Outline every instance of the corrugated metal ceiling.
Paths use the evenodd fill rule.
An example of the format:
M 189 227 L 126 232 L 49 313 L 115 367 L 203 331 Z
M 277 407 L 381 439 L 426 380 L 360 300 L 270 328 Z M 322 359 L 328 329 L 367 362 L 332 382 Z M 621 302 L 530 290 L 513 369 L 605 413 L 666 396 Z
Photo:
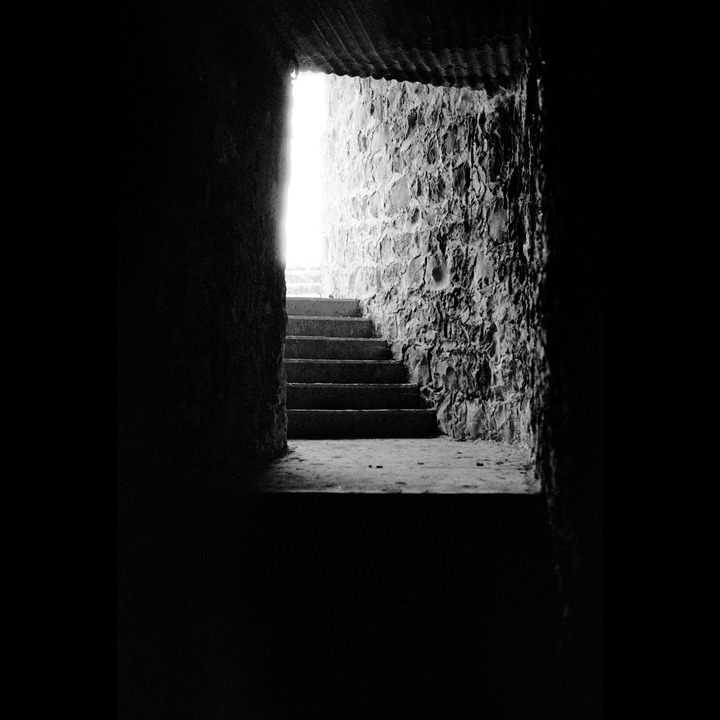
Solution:
M 354 0 L 268 0 L 264 8 L 275 31 L 297 61 L 300 70 L 312 70 L 344 75 L 392 79 L 493 91 L 512 83 L 524 66 L 528 0 Z

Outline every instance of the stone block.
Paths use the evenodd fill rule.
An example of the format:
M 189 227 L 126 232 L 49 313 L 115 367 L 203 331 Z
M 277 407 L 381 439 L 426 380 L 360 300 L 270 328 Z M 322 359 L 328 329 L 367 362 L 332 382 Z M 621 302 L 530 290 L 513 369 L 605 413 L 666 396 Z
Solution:
M 393 185 L 389 195 L 387 208 L 390 212 L 401 210 L 409 203 L 411 195 L 410 194 L 407 177 L 403 176 L 396 181 Z

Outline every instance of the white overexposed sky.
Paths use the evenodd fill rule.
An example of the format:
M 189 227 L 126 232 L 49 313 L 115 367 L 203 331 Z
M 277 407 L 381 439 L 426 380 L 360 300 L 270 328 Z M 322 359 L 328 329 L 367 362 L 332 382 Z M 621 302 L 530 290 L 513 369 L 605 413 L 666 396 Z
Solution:
M 326 121 L 326 90 L 327 76 L 322 73 L 301 72 L 293 81 L 293 104 L 291 122 L 290 180 L 289 184 L 285 224 L 286 242 L 286 268 L 319 266 L 321 259 L 321 206 L 322 154 L 321 139 Z

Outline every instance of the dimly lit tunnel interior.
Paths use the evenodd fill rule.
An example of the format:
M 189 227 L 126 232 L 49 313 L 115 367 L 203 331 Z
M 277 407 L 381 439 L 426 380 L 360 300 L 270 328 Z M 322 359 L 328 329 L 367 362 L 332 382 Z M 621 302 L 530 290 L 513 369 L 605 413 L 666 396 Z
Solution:
M 118 5 L 117 384 L 118 718 L 242 719 L 389 717 L 590 720 L 603 717 L 603 360 L 604 138 L 603 15 L 601 3 L 444 0 L 181 0 L 155 3 L 121 0 Z M 368 322 L 378 337 L 362 345 L 402 371 L 403 389 L 438 436 L 460 448 L 485 440 L 528 451 L 536 484 L 532 492 L 381 493 L 263 492 L 269 468 L 288 457 L 288 442 L 308 431 L 312 371 L 302 354 L 318 343 L 305 335 L 297 294 L 357 300 L 358 323 Z M 321 144 L 327 167 L 318 290 L 296 290 L 285 261 L 293 77 L 308 71 L 327 74 L 329 113 Z

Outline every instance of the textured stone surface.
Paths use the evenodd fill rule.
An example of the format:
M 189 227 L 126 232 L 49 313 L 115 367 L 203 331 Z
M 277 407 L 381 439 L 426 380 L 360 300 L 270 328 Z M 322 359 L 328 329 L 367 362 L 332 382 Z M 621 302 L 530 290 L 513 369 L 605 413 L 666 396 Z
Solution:
M 373 319 L 379 334 L 389 340 L 396 358 L 405 361 L 412 382 L 418 382 L 429 405 L 436 409 L 441 430 L 458 439 L 479 438 L 531 445 L 533 441 L 532 410 L 537 354 L 537 292 L 544 258 L 533 219 L 534 176 L 533 154 L 525 119 L 526 96 L 524 80 L 513 91 L 488 97 L 484 92 L 427 86 L 414 83 L 330 76 L 329 119 L 326 132 L 325 283 L 334 297 L 360 297 L 364 313 Z
M 559 578 L 562 615 L 559 662 L 564 707 L 555 713 L 558 717 L 600 720 L 604 717 L 604 330 L 604 260 L 613 243 L 604 224 L 607 211 L 605 165 L 607 161 L 604 128 L 606 108 L 600 88 L 605 87 L 604 26 L 595 3 L 567 3 L 534 8 L 532 64 L 538 76 L 528 89 L 535 87 L 542 124 L 542 229 L 548 249 L 541 299 L 545 311 L 541 397 L 538 403 L 536 465 L 547 500 Z M 567 27 L 583 30 L 566 33 Z
M 171 24 L 162 9 L 138 4 L 123 11 L 120 97 L 118 252 L 118 445 L 123 477 L 133 477 L 140 469 L 157 477 L 187 477 L 200 484 L 222 477 L 241 483 L 247 461 L 274 457 L 284 451 L 286 422 L 282 352 L 286 321 L 282 259 L 278 251 L 286 166 L 285 151 L 289 78 L 272 53 L 245 22 L 243 36 L 230 29 L 220 7 L 187 2 L 177 7 Z

